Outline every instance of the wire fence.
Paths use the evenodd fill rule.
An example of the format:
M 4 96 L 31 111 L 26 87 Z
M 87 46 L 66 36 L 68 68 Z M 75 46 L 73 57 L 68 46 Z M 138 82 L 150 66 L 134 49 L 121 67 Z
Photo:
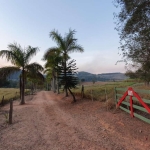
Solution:
M 15 100 L 20 100 L 20 93 L 18 89 L 8 89 L 10 88 L 6 89 L 8 88 L 4 89 L 5 88 L 1 89 L 0 96 L 0 106 L 4 106 L 4 105 L 9 103 L 11 99 L 12 101 L 12 99 Z M 25 89 L 25 95 L 27 95 L 31 94 L 31 90 L 27 89 Z

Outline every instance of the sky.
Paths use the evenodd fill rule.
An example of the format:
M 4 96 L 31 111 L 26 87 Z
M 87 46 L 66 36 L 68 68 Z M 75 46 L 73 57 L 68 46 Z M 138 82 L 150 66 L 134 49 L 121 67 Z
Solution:
M 115 29 L 115 22 L 113 13 L 118 11 L 116 7 L 113 5 L 112 0 L 0 0 L 0 50 L 7 49 L 8 44 L 16 42 L 24 48 L 30 45 L 34 47 L 39 47 L 40 49 L 36 56 L 34 56 L 31 62 L 37 62 L 44 66 L 45 61 L 42 61 L 42 58 L 47 49 L 51 47 L 56 46 L 56 43 L 49 37 L 49 33 L 53 30 L 57 30 L 63 36 L 68 32 L 70 28 L 76 30 L 75 36 L 78 40 L 78 44 L 82 45 L 84 49 L 84 53 L 70 53 L 71 58 L 76 60 L 78 71 L 85 71 L 96 74 L 103 73 L 121 72 L 124 73 L 125 71 L 125 63 L 119 63 L 115 65 L 117 61 L 121 59 L 118 53 L 119 42 L 119 38 L 118 33 Z M 8 63 L 5 58 L 0 58 L 0 67 L 11 65 L 9 61 Z

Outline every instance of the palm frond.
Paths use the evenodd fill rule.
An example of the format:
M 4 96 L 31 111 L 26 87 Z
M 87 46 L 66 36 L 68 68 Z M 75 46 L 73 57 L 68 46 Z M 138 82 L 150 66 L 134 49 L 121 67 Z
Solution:
M 46 78 L 52 78 L 53 76 L 53 69 L 51 68 L 49 68 L 45 70 L 44 73 L 45 75 L 46 73 Z
M 44 68 L 39 64 L 35 62 L 33 63 L 32 63 L 28 65 L 25 66 L 25 68 L 28 72 L 32 72 L 33 74 L 37 72 L 41 72 L 44 71 Z
M 72 40 L 76 31 L 74 30 L 69 29 L 69 34 L 68 32 L 65 36 L 65 41 L 69 41 L 71 38 Z
M 60 51 L 58 47 L 50 47 L 52 48 L 48 48 L 43 57 L 43 61 L 44 60 L 50 59 L 49 58 L 54 56 L 55 55 L 60 53 Z
M 0 51 L 0 55 L 3 59 L 3 57 L 6 57 L 7 61 L 9 61 L 13 58 L 11 57 L 14 57 L 12 52 L 8 50 L 2 50 Z
M 40 80 L 44 81 L 45 79 L 44 75 L 42 73 L 38 72 L 36 77 Z
M 25 62 L 28 63 L 29 63 L 30 60 L 32 56 L 36 55 L 36 54 L 39 50 L 39 48 L 38 47 L 34 47 L 28 46 L 26 49 Z
M 15 43 L 13 44 L 9 44 L 8 47 L 9 51 L 11 51 L 14 57 L 13 56 L 12 62 L 13 64 L 19 66 L 20 67 L 24 66 L 24 52 L 22 48 L 19 44 Z
M 65 43 L 63 37 L 62 38 L 61 34 L 59 34 L 57 30 L 54 29 L 54 30 L 50 32 L 49 36 L 57 43 L 58 47 L 63 48 L 61 49 L 65 49 Z
M 3 78 L 1 79 L 6 78 L 13 73 L 20 71 L 21 70 L 17 67 L 11 66 L 7 66 L 9 67 L 4 67 L 0 68 L 0 78 Z
M 16 43 L 12 44 L 9 44 L 8 47 L 9 50 L 1 50 L 0 52 L 0 56 L 3 57 L 5 56 L 7 61 L 9 61 L 13 64 L 19 67 L 23 66 L 24 64 L 23 50 L 22 50 L 21 46 L 16 44 Z
M 67 50 L 67 53 L 76 52 L 84 52 L 84 48 L 80 45 L 76 45 L 78 44 L 70 46 Z
M 37 83 L 38 80 L 43 81 L 45 80 L 45 78 L 43 74 L 39 72 L 36 72 L 36 74 L 32 74 L 31 72 L 26 72 L 26 77 L 31 80 L 34 81 L 36 81 Z
M 21 55 L 23 55 L 23 50 L 21 46 L 19 45 L 21 44 L 13 43 L 14 44 L 10 43 L 8 46 L 8 49 L 13 52 L 17 53 Z
M 47 61 L 44 66 L 44 68 L 52 68 L 54 65 L 49 61 Z
M 52 73 L 51 74 L 50 72 L 46 74 L 46 78 L 48 79 L 52 79 L 53 76 Z
M 36 81 L 37 80 L 44 81 L 44 77 L 42 73 L 40 73 L 44 71 L 44 69 L 40 64 L 36 63 L 32 63 L 28 65 L 26 65 L 25 70 L 26 70 L 27 78 L 32 79 L 30 80 L 35 80 Z
M 44 70 L 44 74 L 46 74 L 50 72 L 52 72 L 52 68 L 48 68 Z
M 66 33 L 65 40 L 66 47 L 68 47 L 73 44 L 76 44 L 74 43 L 78 40 L 74 38 L 74 35 L 76 31 L 74 30 L 69 29 L 69 33 L 67 35 Z

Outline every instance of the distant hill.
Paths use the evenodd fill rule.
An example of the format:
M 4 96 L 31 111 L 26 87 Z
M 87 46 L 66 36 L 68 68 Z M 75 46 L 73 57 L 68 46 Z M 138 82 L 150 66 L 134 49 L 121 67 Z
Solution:
M 127 76 L 126 76 L 122 73 L 117 72 L 115 73 L 106 73 L 98 74 L 94 74 L 87 72 L 81 71 L 77 73 L 77 76 L 79 79 L 80 80 L 84 79 L 86 81 L 94 81 L 92 80 L 97 81 L 109 81 L 120 80 L 124 80 L 128 78 Z M 8 80 L 18 81 L 19 79 L 19 78 L 21 71 L 17 71 L 19 72 L 16 72 L 12 74 L 8 77 Z
M 21 71 L 16 71 L 16 72 L 10 75 L 9 75 L 7 79 L 9 80 L 18 81 L 19 79 L 19 77 L 21 73 Z
M 84 79 L 86 81 L 94 81 L 92 80 L 97 81 L 111 81 L 120 80 L 124 80 L 128 78 L 129 77 L 125 76 L 125 74 L 117 72 L 115 73 L 109 73 L 95 74 L 90 73 L 82 71 L 80 72 L 78 72 L 77 76 L 80 80 Z

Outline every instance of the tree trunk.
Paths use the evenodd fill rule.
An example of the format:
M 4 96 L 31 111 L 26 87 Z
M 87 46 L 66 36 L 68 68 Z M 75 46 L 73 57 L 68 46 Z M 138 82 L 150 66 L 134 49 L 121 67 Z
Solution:
M 59 94 L 59 84 L 58 77 L 56 77 L 57 81 L 56 80 L 57 84 L 57 94 Z
M 20 89 L 19 88 L 20 92 L 20 101 L 21 99 L 21 95 L 22 83 L 22 79 L 20 74 L 20 79 L 19 83 L 20 81 L 19 85 Z
M 69 87 L 68 89 L 73 98 L 73 102 L 77 102 L 76 101 L 75 97 L 73 93 L 70 89 Z
M 56 77 L 57 87 L 57 94 L 59 94 L 59 84 L 58 75 L 58 73 Z
M 84 97 L 84 85 L 82 85 L 81 92 L 81 96 L 83 100 Z
M 24 69 L 23 67 L 22 74 L 22 82 L 21 95 L 21 104 L 20 102 L 21 105 L 25 104 L 24 96 L 25 82 L 25 76 Z
M 66 87 L 65 90 L 66 97 L 68 97 L 68 92 Z
M 46 81 L 46 88 L 48 92 L 49 90 L 48 81 L 47 83 Z
M 53 91 L 53 80 L 52 78 L 50 82 L 51 86 L 51 91 Z
M 33 83 L 31 80 L 31 91 L 33 96 L 33 89 L 34 91 Z
M 66 85 L 67 80 L 66 82 L 67 78 L 67 76 L 66 69 L 67 71 L 66 66 L 66 60 L 67 62 L 66 58 L 66 54 L 65 53 L 65 58 L 64 67 L 64 71 L 65 83 Z M 68 96 L 67 85 L 65 86 L 65 90 L 66 98 Z M 68 90 L 69 90 L 69 89 L 68 88 Z
M 56 90 L 56 86 L 55 83 L 56 85 L 55 78 L 55 77 L 53 77 L 53 91 L 55 94 Z
M 36 82 L 34 87 L 36 87 L 34 89 L 36 93 L 37 91 L 37 82 Z
M 13 112 L 13 100 L 14 99 L 10 100 L 10 104 L 9 117 L 9 124 L 12 124 L 12 120 Z

